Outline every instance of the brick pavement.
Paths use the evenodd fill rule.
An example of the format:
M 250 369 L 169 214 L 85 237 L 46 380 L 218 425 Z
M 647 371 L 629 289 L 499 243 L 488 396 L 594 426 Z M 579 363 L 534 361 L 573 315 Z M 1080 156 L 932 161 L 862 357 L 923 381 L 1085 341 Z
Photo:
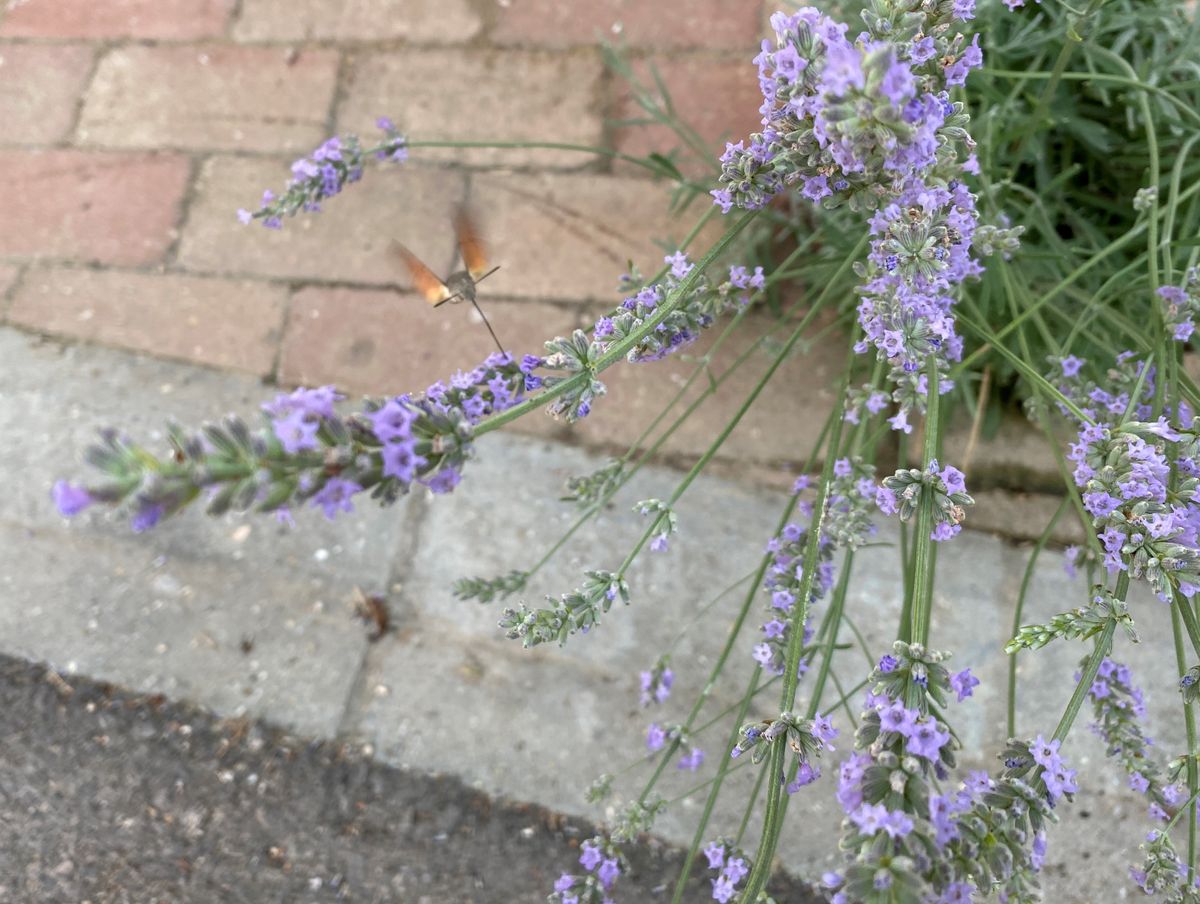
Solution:
M 338 129 L 370 134 L 376 115 L 390 114 L 414 140 L 541 141 L 591 145 L 634 156 L 669 151 L 680 142 L 666 128 L 628 125 L 643 115 L 626 80 L 603 65 L 600 40 L 621 41 L 639 82 L 662 78 L 681 114 L 713 148 L 755 127 L 758 101 L 753 56 L 770 0 L 213 0 L 9 0 L 0 6 L 0 184 L 6 203 L 0 222 L 0 316 L 19 329 L 256 374 L 273 383 L 332 381 L 355 392 L 415 389 L 473 363 L 490 346 L 472 311 L 461 306 L 429 312 L 414 297 L 389 245 L 399 237 L 438 270 L 449 270 L 455 255 L 447 214 L 469 198 L 502 268 L 483 288 L 504 341 L 519 352 L 538 351 L 543 340 L 587 322 L 616 301 L 615 280 L 631 260 L 648 270 L 689 231 L 704 204 L 672 217 L 667 189 L 627 162 L 560 149 L 414 148 L 410 164 L 373 173 L 314 216 L 289 221 L 282 232 L 241 227 L 233 212 L 286 181 L 288 163 Z M 829 392 L 795 390 L 837 369 L 842 352 L 828 342 L 783 372 L 725 451 L 768 469 L 789 466 L 805 452 L 829 403 Z M 610 373 L 610 391 L 621 404 L 601 405 L 583 428 L 570 431 L 527 417 L 514 428 L 615 450 L 635 437 L 658 411 L 648 369 Z M 741 378 L 671 440 L 669 452 L 694 458 L 731 416 L 750 384 Z M 713 156 L 684 147 L 679 165 L 698 179 L 712 178 Z M 696 365 L 681 358 L 653 369 L 677 386 Z M 739 343 L 730 343 L 716 367 L 732 360 Z

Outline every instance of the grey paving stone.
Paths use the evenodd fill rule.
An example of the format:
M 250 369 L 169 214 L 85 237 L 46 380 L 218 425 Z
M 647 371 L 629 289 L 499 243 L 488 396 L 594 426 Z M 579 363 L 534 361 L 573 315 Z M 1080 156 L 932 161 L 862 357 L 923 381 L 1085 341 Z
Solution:
M 384 761 L 455 774 L 471 785 L 581 815 L 611 817 L 646 776 L 647 764 L 638 765 L 607 810 L 586 807 L 581 791 L 601 771 L 613 772 L 641 756 L 648 721 L 676 722 L 705 680 L 741 598 L 729 594 L 672 648 L 677 690 L 666 708 L 642 711 L 637 702 L 637 671 L 650 665 L 712 596 L 751 568 L 778 518 L 784 496 L 702 476 L 679 506 L 681 531 L 666 554 L 648 554 L 630 570 L 633 605 L 612 610 L 592 635 L 574 638 L 566 648 L 523 650 L 496 630 L 499 607 L 454 600 L 452 579 L 530 566 L 570 522 L 571 509 L 555 499 L 565 477 L 597 468 L 599 458 L 534 439 L 486 435 L 459 491 L 448 498 L 415 498 L 389 512 L 369 511 L 333 524 L 311 517 L 287 534 L 261 520 L 209 519 L 190 513 L 138 539 L 98 515 L 67 525 L 49 507 L 46 493 L 54 476 L 78 472 L 76 455 L 96 424 L 119 423 L 149 440 L 168 413 L 188 423 L 229 410 L 250 414 L 270 390 L 254 380 L 99 350 L 44 343 L 0 330 L 0 466 L 13 478 L 0 506 L 0 652 L 48 660 L 102 678 L 197 701 L 225 713 L 245 711 L 323 738 L 340 733 L 368 741 Z M 1005 737 L 1006 638 L 1028 552 L 970 530 L 939 550 L 933 646 L 955 651 L 954 667 L 971 666 L 983 682 L 973 699 L 951 710 L 958 732 L 982 758 L 963 757 L 963 768 L 989 768 Z M 1046 880 L 1050 901 L 1116 900 L 1147 820 L 1144 806 L 1107 764 L 1085 711 L 1066 751 L 1085 788 L 1051 837 Z M 527 600 L 572 589 L 587 567 L 616 568 L 645 524 L 630 508 L 637 499 L 667 496 L 680 475 L 651 468 L 530 583 Z M 1141 593 L 1132 604 L 1145 644 L 1119 642 L 1117 656 L 1132 666 L 1150 701 L 1148 728 L 1165 759 L 1182 750 L 1168 608 Z M 874 545 L 858 553 L 848 608 L 874 659 L 890 644 L 900 604 L 897 531 L 886 524 Z M 1050 734 L 1067 702 L 1084 644 L 1061 643 L 1020 659 L 1021 735 Z M 837 862 L 830 840 L 840 819 L 828 780 L 797 796 L 779 855 L 790 870 L 809 874 Z M 1048 552 L 1035 573 L 1023 622 L 1041 621 L 1086 600 L 1086 583 L 1065 577 L 1059 552 Z M 371 646 L 344 606 L 353 584 L 392 590 L 393 631 Z M 739 700 L 761 614 L 757 600 L 726 677 L 716 687 L 701 722 Z M 710 776 L 729 723 L 723 720 L 698 739 L 711 759 L 696 776 L 669 769 L 662 793 L 671 798 Z M 735 829 L 753 771 L 734 773 L 708 835 Z M 669 840 L 688 841 L 701 802 L 683 800 L 656 825 Z M 842 687 L 853 688 L 865 670 L 867 657 L 852 651 L 834 669 Z M 751 712 L 764 717 L 778 708 L 776 687 L 758 697 Z M 848 719 L 841 713 L 842 750 L 850 746 Z M 249 655 L 238 648 L 243 635 L 255 637 Z M 1134 826 L 1131 831 L 1107 831 L 1117 820 Z

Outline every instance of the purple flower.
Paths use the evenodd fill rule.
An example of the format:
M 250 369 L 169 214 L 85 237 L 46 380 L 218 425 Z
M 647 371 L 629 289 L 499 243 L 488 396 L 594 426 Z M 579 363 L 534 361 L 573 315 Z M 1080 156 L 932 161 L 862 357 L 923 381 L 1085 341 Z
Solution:
M 646 741 L 647 750 L 656 751 L 660 749 L 664 746 L 667 736 L 666 731 L 656 723 L 651 723 L 647 730 Z
M 811 721 L 810 730 L 814 737 L 825 745 L 830 750 L 834 750 L 830 742 L 837 737 L 839 733 L 828 716 L 819 714 L 816 718 Z
M 678 762 L 677 768 L 696 772 L 703 763 L 705 759 L 705 755 L 702 749 L 697 747 L 693 747 L 690 752 L 682 756 Z
M 352 481 L 336 477 L 330 477 L 325 484 L 312 498 L 312 505 L 323 509 L 325 516 L 331 520 L 335 517 L 338 511 L 353 512 L 352 496 L 363 490 L 362 486 Z
M 877 667 L 881 673 L 887 674 L 896 670 L 899 665 L 899 660 L 889 654 L 886 654 L 880 658 Z
M 951 688 L 956 692 L 958 703 L 969 697 L 973 695 L 973 688 L 979 685 L 980 681 L 972 675 L 969 668 L 967 668 L 951 676 L 950 681 Z
M 940 472 L 939 476 L 946 486 L 948 494 L 962 493 L 966 493 L 965 477 L 963 473 L 953 466 L 948 465 Z
M 898 499 L 894 491 L 886 487 L 881 486 L 876 488 L 875 495 L 875 503 L 882 513 L 888 515 L 897 513 L 899 510 L 899 504 Z
M 1145 793 L 1149 787 L 1149 782 L 1145 775 L 1140 772 L 1132 772 L 1129 777 L 1129 787 L 1139 793 Z
M 572 874 L 566 873 L 562 873 L 554 885 L 554 891 L 559 892 L 565 892 L 570 891 L 575 882 L 575 878 Z
M 722 874 L 733 883 L 736 884 L 749 874 L 749 870 L 748 865 L 744 859 L 739 857 L 731 857 L 725 864 Z
M 793 781 L 787 785 L 785 790 L 789 795 L 798 792 L 799 789 L 817 780 L 820 776 L 820 770 L 807 762 L 802 762 L 800 765 Z
M 936 542 L 944 542 L 949 540 L 961 532 L 961 525 L 953 524 L 949 522 L 941 522 L 934 527 L 930 535 L 931 539 Z
M 461 473 L 453 467 L 444 466 L 431 477 L 425 478 L 422 482 L 432 493 L 440 495 L 451 492 L 461 480 Z
M 620 869 L 618 861 L 614 858 L 606 858 L 601 864 L 596 874 L 602 885 L 605 889 L 609 889 L 615 880 L 620 874 Z
M 732 899 L 736 893 L 736 886 L 726 876 L 722 875 L 712 881 L 713 885 L 713 889 L 712 896 L 715 900 L 724 904 Z
M 1081 359 L 1073 355 L 1070 355 L 1060 360 L 1063 376 L 1068 378 L 1076 376 L 1085 362 L 1085 359 Z
M 604 858 L 600 848 L 593 842 L 589 840 L 583 843 L 581 847 L 582 852 L 579 859 L 579 863 L 588 871 L 594 871 Z
M 68 517 L 74 516 L 95 502 L 95 500 L 87 490 L 63 480 L 57 480 L 52 488 L 51 495 L 54 503 L 61 516 Z
M 937 760 L 941 750 L 950 740 L 951 735 L 948 729 L 940 728 L 936 721 L 930 719 L 917 722 L 907 739 L 906 748 L 909 753 L 931 760 Z
M 1058 754 L 1061 742 L 1057 740 L 1046 740 L 1040 733 L 1030 745 L 1030 753 L 1036 763 L 1047 769 L 1053 768 L 1060 764 L 1061 760 Z
M 897 699 L 891 705 L 880 712 L 881 730 L 894 732 L 907 737 L 913 733 L 917 726 L 918 711 L 908 709 Z
M 140 533 L 155 527 L 165 513 L 164 505 L 154 503 L 141 503 L 131 519 L 131 528 L 136 533 Z
M 1051 800 L 1056 800 L 1064 794 L 1078 792 L 1078 786 L 1075 780 L 1076 776 L 1076 770 L 1068 769 L 1060 760 L 1053 769 L 1048 769 L 1041 774 Z
M 319 421 L 312 420 L 307 412 L 297 407 L 285 415 L 277 418 L 272 423 L 273 430 L 287 454 L 295 454 L 306 449 L 316 449 L 319 445 L 316 437 L 320 427 Z
M 725 857 L 725 848 L 723 844 L 713 841 L 702 850 L 708 860 L 708 869 L 718 869 L 723 866 Z

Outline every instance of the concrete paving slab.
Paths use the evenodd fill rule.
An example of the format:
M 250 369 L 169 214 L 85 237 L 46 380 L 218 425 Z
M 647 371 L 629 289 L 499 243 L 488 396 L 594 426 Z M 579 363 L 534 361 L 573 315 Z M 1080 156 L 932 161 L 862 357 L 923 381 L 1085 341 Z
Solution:
M 612 815 L 586 807 L 580 794 L 593 777 L 641 756 L 646 723 L 678 721 L 704 680 L 739 600 L 734 595 L 719 602 L 705 632 L 691 631 L 675 647 L 676 692 L 666 707 L 643 711 L 637 704 L 637 670 L 648 667 L 697 608 L 752 565 L 776 521 L 785 497 L 727 480 L 702 477 L 679 507 L 681 531 L 666 554 L 648 555 L 630 572 L 633 605 L 614 609 L 595 632 L 560 648 L 525 651 L 494 628 L 500 607 L 455 601 L 448 588 L 454 578 L 529 566 L 569 522 L 570 508 L 555 500 L 565 476 L 593 471 L 601 459 L 540 440 L 487 435 L 458 493 L 331 523 L 306 517 L 296 532 L 281 534 L 266 520 L 209 519 L 190 513 L 136 539 L 100 515 L 66 526 L 51 509 L 46 494 L 53 477 L 79 472 L 74 459 L 96 424 L 117 423 L 150 440 L 168 412 L 187 424 L 231 409 L 250 414 L 270 390 L 254 380 L 102 350 L 60 346 L 0 330 L 0 429 L 7 438 L 0 465 L 16 477 L 0 504 L 1 652 L 54 661 L 111 680 L 200 702 L 224 713 L 251 712 L 322 738 L 338 733 L 369 742 L 383 761 L 449 772 L 483 789 L 544 803 L 569 814 Z M 1025 551 L 969 530 L 939 550 L 934 646 L 955 651 L 955 667 L 970 665 L 983 681 L 974 699 L 953 709 L 956 726 L 972 750 L 997 751 L 1004 739 L 1005 641 L 1025 562 Z M 1048 868 L 1049 899 L 1067 902 L 1114 900 L 1140 833 L 1098 831 L 1118 819 L 1151 827 L 1143 805 L 1109 767 L 1097 742 L 1082 726 L 1065 750 L 1085 788 L 1051 839 Z M 629 510 L 637 499 L 667 495 L 679 475 L 653 467 L 531 584 L 526 599 L 573 589 L 586 567 L 615 568 L 645 523 Z M 1181 750 L 1168 609 L 1143 594 L 1133 604 L 1146 644 L 1119 647 L 1150 699 L 1148 729 L 1166 758 Z M 859 552 L 848 608 L 875 658 L 888 649 L 899 606 L 897 531 L 885 524 L 874 546 Z M 1086 645 L 1061 643 L 1021 660 L 1022 736 L 1051 732 L 1072 690 L 1071 676 Z M 780 854 L 798 872 L 821 870 L 837 860 L 828 843 L 840 817 L 825 781 L 798 799 Z M 1087 586 L 1067 579 L 1053 551 L 1038 565 L 1025 622 L 1040 621 L 1085 601 Z M 370 647 L 342 603 L 354 583 L 393 589 L 394 631 Z M 750 665 L 751 635 L 734 652 L 732 674 L 716 690 L 703 718 L 733 703 Z M 734 774 L 709 834 L 734 829 L 751 769 Z M 663 790 L 669 797 L 710 776 L 727 722 L 700 738 L 711 758 L 696 776 L 672 772 Z M 656 826 L 667 839 L 687 841 L 699 803 L 680 802 Z M 835 670 L 846 688 L 860 679 L 866 658 L 851 652 Z M 756 701 L 754 712 L 769 716 L 777 704 L 773 688 Z M 612 806 L 641 789 L 637 781 L 622 786 Z M 965 768 L 993 767 L 991 761 L 963 758 Z M 251 654 L 239 649 L 245 635 L 255 637 Z

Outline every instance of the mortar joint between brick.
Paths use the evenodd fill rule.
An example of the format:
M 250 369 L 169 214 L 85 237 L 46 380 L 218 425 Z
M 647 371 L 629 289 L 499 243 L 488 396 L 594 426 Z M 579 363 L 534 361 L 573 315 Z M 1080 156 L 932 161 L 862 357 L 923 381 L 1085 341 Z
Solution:
M 223 35 L 230 41 L 235 41 L 235 31 L 241 20 L 242 15 L 244 11 L 244 4 L 245 0 L 233 0 L 233 2 Z
M 82 83 L 79 94 L 73 109 L 71 122 L 62 139 L 56 146 L 67 147 L 77 146 L 79 139 L 78 131 L 81 125 L 83 112 L 87 97 L 95 80 L 104 56 L 113 48 L 111 42 L 95 42 L 91 65 Z
M 335 75 L 334 89 L 331 95 L 330 105 L 326 119 L 326 132 L 327 136 L 335 135 L 337 119 L 341 106 L 347 95 L 352 65 L 352 54 L 339 44 L 336 48 L 338 55 L 338 64 Z
M 296 284 L 290 284 L 284 299 L 278 332 L 270 371 L 266 382 L 270 385 L 280 385 L 282 356 L 288 329 L 290 328 L 294 296 L 299 289 Z
M 17 265 L 17 271 L 6 291 L 0 297 L 0 322 L 7 322 L 9 312 L 13 305 L 18 291 L 22 287 L 27 274 L 31 268 L 23 265 Z
M 177 263 L 178 255 L 190 214 L 191 206 L 199 191 L 198 184 L 207 156 L 189 154 L 185 156 L 188 164 L 188 173 L 183 192 L 179 201 L 179 208 L 175 224 L 175 234 L 163 253 L 160 263 L 161 267 L 170 267 Z M 235 222 L 231 215 L 231 226 Z

